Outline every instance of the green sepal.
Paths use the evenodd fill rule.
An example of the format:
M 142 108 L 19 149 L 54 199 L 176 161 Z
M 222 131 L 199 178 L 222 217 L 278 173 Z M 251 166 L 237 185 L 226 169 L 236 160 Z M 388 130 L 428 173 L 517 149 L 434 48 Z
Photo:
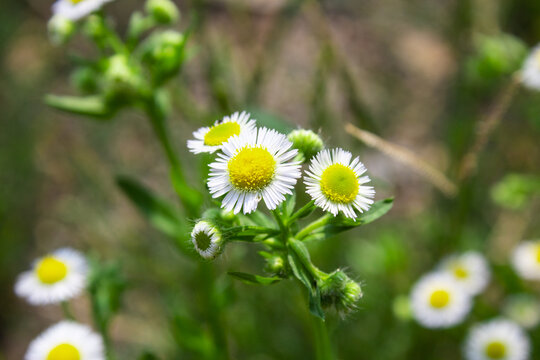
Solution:
M 270 285 L 279 282 L 284 279 L 276 276 L 270 277 L 266 277 L 253 274 L 246 273 L 240 272 L 228 272 L 228 276 L 229 275 L 247 284 L 258 285 Z
M 47 105 L 61 111 L 96 118 L 110 118 L 114 113 L 113 109 L 111 109 L 104 98 L 100 96 L 86 96 L 82 97 L 76 96 L 69 96 L 47 95 L 44 100 Z

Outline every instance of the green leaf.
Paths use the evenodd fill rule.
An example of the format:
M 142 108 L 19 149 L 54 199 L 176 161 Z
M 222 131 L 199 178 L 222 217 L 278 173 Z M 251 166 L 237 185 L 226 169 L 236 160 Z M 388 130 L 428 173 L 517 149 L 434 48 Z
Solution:
M 248 284 L 261 285 L 268 285 L 276 283 L 284 279 L 277 277 L 265 277 L 247 273 L 239 272 L 228 272 L 228 276 L 229 275 Z
M 310 233 L 303 236 L 299 239 L 306 241 L 319 240 L 323 240 L 336 235 L 344 231 L 360 226 L 368 224 L 378 219 L 387 213 L 393 207 L 393 198 L 382 200 L 374 203 L 368 212 L 362 214 L 355 220 L 346 217 L 341 214 L 331 219 L 324 225 L 315 229 Z
M 182 236 L 185 229 L 185 224 L 180 221 L 181 217 L 173 205 L 157 197 L 147 188 L 139 183 L 135 180 L 128 177 L 117 177 L 117 184 L 124 193 L 155 228 L 170 236 L 175 237 Z
M 152 352 L 151 352 L 147 350 L 143 351 L 138 358 L 138 360 L 159 360 L 159 357 Z
M 113 115 L 114 111 L 111 110 L 107 104 L 104 98 L 100 96 L 86 96 L 82 97 L 74 96 L 66 96 L 48 95 L 44 98 L 47 105 L 59 110 L 75 114 L 97 118 L 109 118 Z
M 306 267 L 305 262 L 309 260 L 309 253 L 302 243 L 293 239 L 289 239 L 290 249 L 288 256 L 287 255 L 288 262 L 295 277 L 306 287 L 308 291 L 309 309 L 312 314 L 324 320 L 324 312 L 321 305 L 320 292 L 316 280 L 311 273 Z
M 288 196 L 287 196 L 286 200 L 283 204 L 283 212 L 284 214 L 287 218 L 291 216 L 293 213 L 296 203 L 296 194 L 295 191 L 292 195 Z

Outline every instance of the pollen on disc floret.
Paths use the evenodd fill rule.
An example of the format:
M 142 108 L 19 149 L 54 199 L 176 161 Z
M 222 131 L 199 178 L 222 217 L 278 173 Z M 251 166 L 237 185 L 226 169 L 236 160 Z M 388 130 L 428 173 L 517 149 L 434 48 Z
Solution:
M 356 219 L 357 215 L 356 211 L 363 212 L 368 210 L 373 203 L 373 199 L 375 192 L 372 186 L 363 185 L 371 181 L 368 176 L 361 176 L 366 172 L 366 168 L 360 161 L 358 157 L 352 159 L 352 153 L 338 148 L 330 150 L 326 149 L 319 152 L 310 162 L 309 169 L 305 172 L 304 181 L 307 188 L 307 192 L 315 202 L 315 205 L 331 213 L 335 216 L 341 211 L 348 218 Z
M 297 154 L 297 149 L 291 149 L 292 144 L 285 135 L 266 128 L 260 128 L 253 132 L 233 136 L 222 146 L 221 153 L 218 153 L 216 161 L 210 164 L 210 173 L 208 183 L 211 195 L 215 198 L 225 195 L 222 202 L 222 207 L 228 211 L 250 213 L 256 209 L 261 198 L 271 211 L 285 199 L 285 194 L 292 194 L 292 190 L 300 175 L 300 163 L 292 160 Z

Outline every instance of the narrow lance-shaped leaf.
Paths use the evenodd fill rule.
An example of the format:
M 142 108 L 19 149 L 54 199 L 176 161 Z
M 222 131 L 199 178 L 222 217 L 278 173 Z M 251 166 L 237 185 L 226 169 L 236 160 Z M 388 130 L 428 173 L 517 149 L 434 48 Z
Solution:
M 229 275 L 243 282 L 248 284 L 261 285 L 268 285 L 276 283 L 282 280 L 282 278 L 274 276 L 275 277 L 266 277 L 253 274 L 246 273 L 240 272 L 228 272 L 228 276 Z
M 112 116 L 113 112 L 107 104 L 103 97 L 99 96 L 86 96 L 82 97 L 76 96 L 66 96 L 48 95 L 44 98 L 47 105 L 59 110 L 75 114 L 97 118 L 105 119 Z

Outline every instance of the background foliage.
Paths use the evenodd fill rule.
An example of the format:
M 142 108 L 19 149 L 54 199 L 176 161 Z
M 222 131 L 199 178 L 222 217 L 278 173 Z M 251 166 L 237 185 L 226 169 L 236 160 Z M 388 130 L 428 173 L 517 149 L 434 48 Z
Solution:
M 365 285 L 360 311 L 345 321 L 332 314 L 327 321 L 340 359 L 460 359 L 460 347 L 469 324 L 497 315 L 507 293 L 524 291 L 538 294 L 539 288 L 520 282 L 508 268 L 508 252 L 518 240 L 539 237 L 538 200 L 508 174 L 539 175 L 540 94 L 521 90 L 479 159 L 478 173 L 460 184 L 456 196 L 445 195 L 411 169 L 350 137 L 343 129 L 348 121 L 410 150 L 457 182 L 459 166 L 474 137 L 475 124 L 493 106 L 496 97 L 518 67 L 526 50 L 540 40 L 540 6 L 536 0 L 500 1 L 470 0 L 418 1 L 243 1 L 193 0 L 178 2 L 182 12 L 181 28 L 192 27 L 191 58 L 178 81 L 174 81 L 174 116 L 171 124 L 176 150 L 190 169 L 203 165 L 187 154 L 185 140 L 194 129 L 232 111 L 247 108 L 263 123 L 282 129 L 300 126 L 318 129 L 329 146 L 343 146 L 360 154 L 374 180 L 378 200 L 395 195 L 394 209 L 379 221 L 328 241 L 310 245 L 315 262 L 328 271 L 346 263 L 349 273 Z M 20 359 L 29 341 L 47 325 L 61 317 L 55 308 L 30 308 L 13 296 L 13 281 L 34 257 L 59 246 L 70 245 L 120 265 L 128 281 L 123 309 L 113 323 L 111 335 L 121 358 L 131 358 L 148 348 L 165 358 L 199 358 L 201 353 L 214 357 L 205 329 L 198 323 L 211 312 L 226 327 L 227 339 L 220 339 L 221 349 L 237 359 L 310 359 L 315 333 L 301 293 L 290 281 L 259 288 L 229 279 L 227 271 L 257 272 L 262 266 L 253 246 L 231 246 L 213 269 L 202 266 L 172 250 L 176 245 L 151 227 L 120 193 L 111 174 L 135 175 L 165 197 L 174 197 L 168 185 L 167 166 L 141 113 L 123 112 L 113 120 L 91 122 L 45 108 L 42 101 L 45 92 L 68 93 L 68 73 L 72 69 L 66 50 L 50 46 L 45 33 L 50 1 L 3 1 L 0 5 L 0 228 L 0 330 L 1 358 Z M 399 298 L 409 292 L 412 283 L 447 253 L 471 249 L 483 251 L 494 264 L 494 279 L 488 291 L 481 297 L 467 323 L 449 331 L 424 330 L 401 312 Z M 108 7 L 122 33 L 132 11 L 141 5 L 135 0 L 119 0 Z M 74 304 L 80 319 L 88 319 L 89 299 L 83 298 Z M 534 359 L 540 356 L 540 329 L 533 329 Z M 92 53 L 83 41 L 75 44 L 77 52 Z M 218 281 L 216 288 L 206 285 L 215 270 Z

